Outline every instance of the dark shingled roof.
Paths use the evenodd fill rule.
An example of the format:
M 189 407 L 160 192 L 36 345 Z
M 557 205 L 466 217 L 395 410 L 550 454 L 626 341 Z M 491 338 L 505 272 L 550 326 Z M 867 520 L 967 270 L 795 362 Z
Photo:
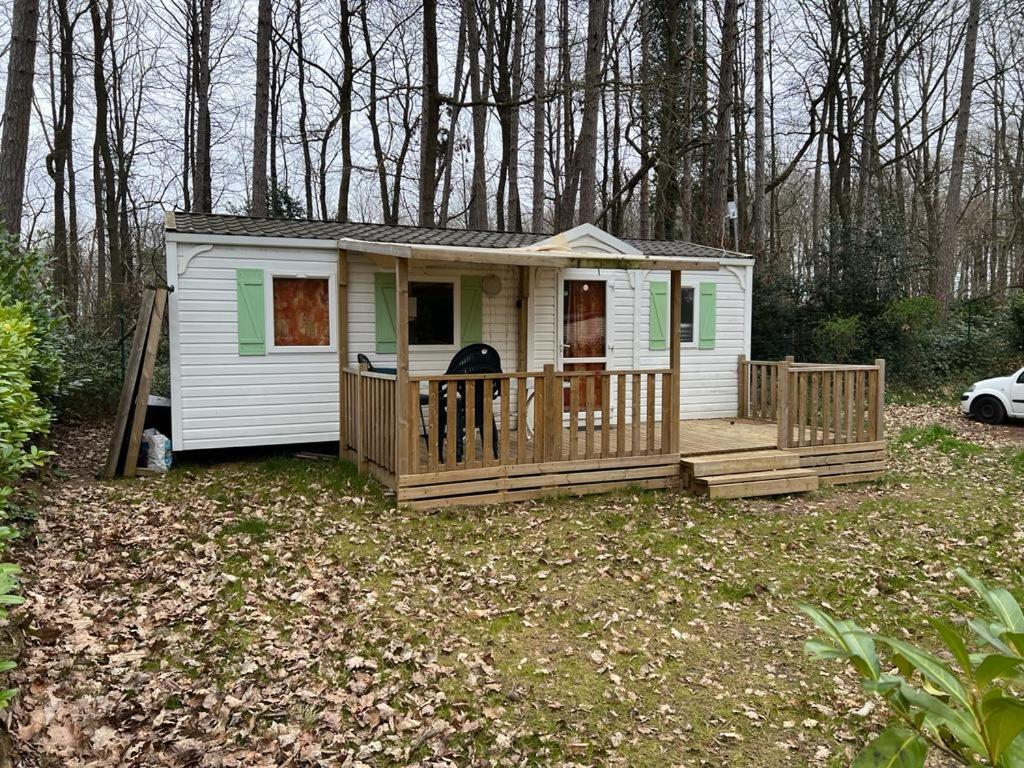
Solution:
M 264 218 L 230 215 L 174 212 L 174 227 L 167 226 L 168 231 L 196 234 L 336 240 L 346 238 L 378 242 L 493 248 L 512 248 L 532 245 L 553 235 L 548 234 L 522 233 L 363 223 Z M 674 257 L 749 258 L 747 254 L 713 248 L 684 241 L 623 239 L 645 255 Z

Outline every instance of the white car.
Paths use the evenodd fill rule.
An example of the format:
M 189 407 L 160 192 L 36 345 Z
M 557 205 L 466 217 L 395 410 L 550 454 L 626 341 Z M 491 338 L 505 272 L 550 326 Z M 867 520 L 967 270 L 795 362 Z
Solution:
M 961 411 L 965 414 L 986 423 L 997 424 L 1009 417 L 1024 418 L 1024 367 L 1015 373 L 1008 376 L 987 379 L 974 383 L 961 397 Z

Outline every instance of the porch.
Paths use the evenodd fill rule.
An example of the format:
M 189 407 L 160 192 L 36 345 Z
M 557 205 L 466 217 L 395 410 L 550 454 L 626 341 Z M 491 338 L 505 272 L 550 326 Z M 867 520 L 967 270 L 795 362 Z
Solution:
M 400 503 L 416 508 L 524 500 L 543 496 L 582 495 L 628 486 L 644 488 L 678 488 L 715 497 L 739 497 L 814 490 L 820 485 L 876 479 L 884 471 L 884 360 L 869 366 L 799 364 L 792 361 L 748 361 L 741 356 L 737 362 L 738 396 L 736 419 L 682 420 L 673 417 L 672 370 L 557 371 L 549 364 L 543 371 L 453 376 L 410 376 L 402 388 L 396 375 L 348 367 L 343 370 L 342 454 L 395 491 Z M 404 403 L 408 417 L 399 426 L 398 407 Z

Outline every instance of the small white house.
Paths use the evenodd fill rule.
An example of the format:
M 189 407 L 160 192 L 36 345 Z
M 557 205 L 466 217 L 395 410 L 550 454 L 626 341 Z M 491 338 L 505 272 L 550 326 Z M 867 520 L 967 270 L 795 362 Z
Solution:
M 454 353 L 469 342 L 486 342 L 500 354 L 504 371 L 539 372 L 548 364 L 558 372 L 668 370 L 671 362 L 670 270 L 678 267 L 680 278 L 679 415 L 683 420 L 737 416 L 738 357 L 750 353 L 753 260 L 740 254 L 683 242 L 622 240 L 588 224 L 554 236 L 347 223 L 263 219 L 220 215 L 177 213 L 167 216 L 166 239 L 173 439 L 175 451 L 339 440 L 339 376 L 365 354 L 376 368 L 399 368 L 398 317 L 408 314 L 408 376 L 443 375 Z M 415 252 L 408 264 L 408 307 L 397 311 L 395 256 Z M 605 419 L 614 419 L 621 401 L 608 389 Z M 662 387 L 651 395 L 655 413 L 662 414 Z M 595 423 L 601 427 L 601 392 L 594 396 Z M 515 385 L 508 398 L 511 417 L 519 407 Z M 419 418 L 426 432 L 427 399 Z

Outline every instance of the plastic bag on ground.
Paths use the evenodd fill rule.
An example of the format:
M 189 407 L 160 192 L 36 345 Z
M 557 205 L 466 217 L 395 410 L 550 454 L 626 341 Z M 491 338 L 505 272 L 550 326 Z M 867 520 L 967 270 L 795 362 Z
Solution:
M 159 472 L 166 472 L 170 469 L 172 462 L 172 453 L 171 440 L 152 427 L 143 431 L 143 439 L 146 443 L 148 448 L 146 463 L 147 469 Z

